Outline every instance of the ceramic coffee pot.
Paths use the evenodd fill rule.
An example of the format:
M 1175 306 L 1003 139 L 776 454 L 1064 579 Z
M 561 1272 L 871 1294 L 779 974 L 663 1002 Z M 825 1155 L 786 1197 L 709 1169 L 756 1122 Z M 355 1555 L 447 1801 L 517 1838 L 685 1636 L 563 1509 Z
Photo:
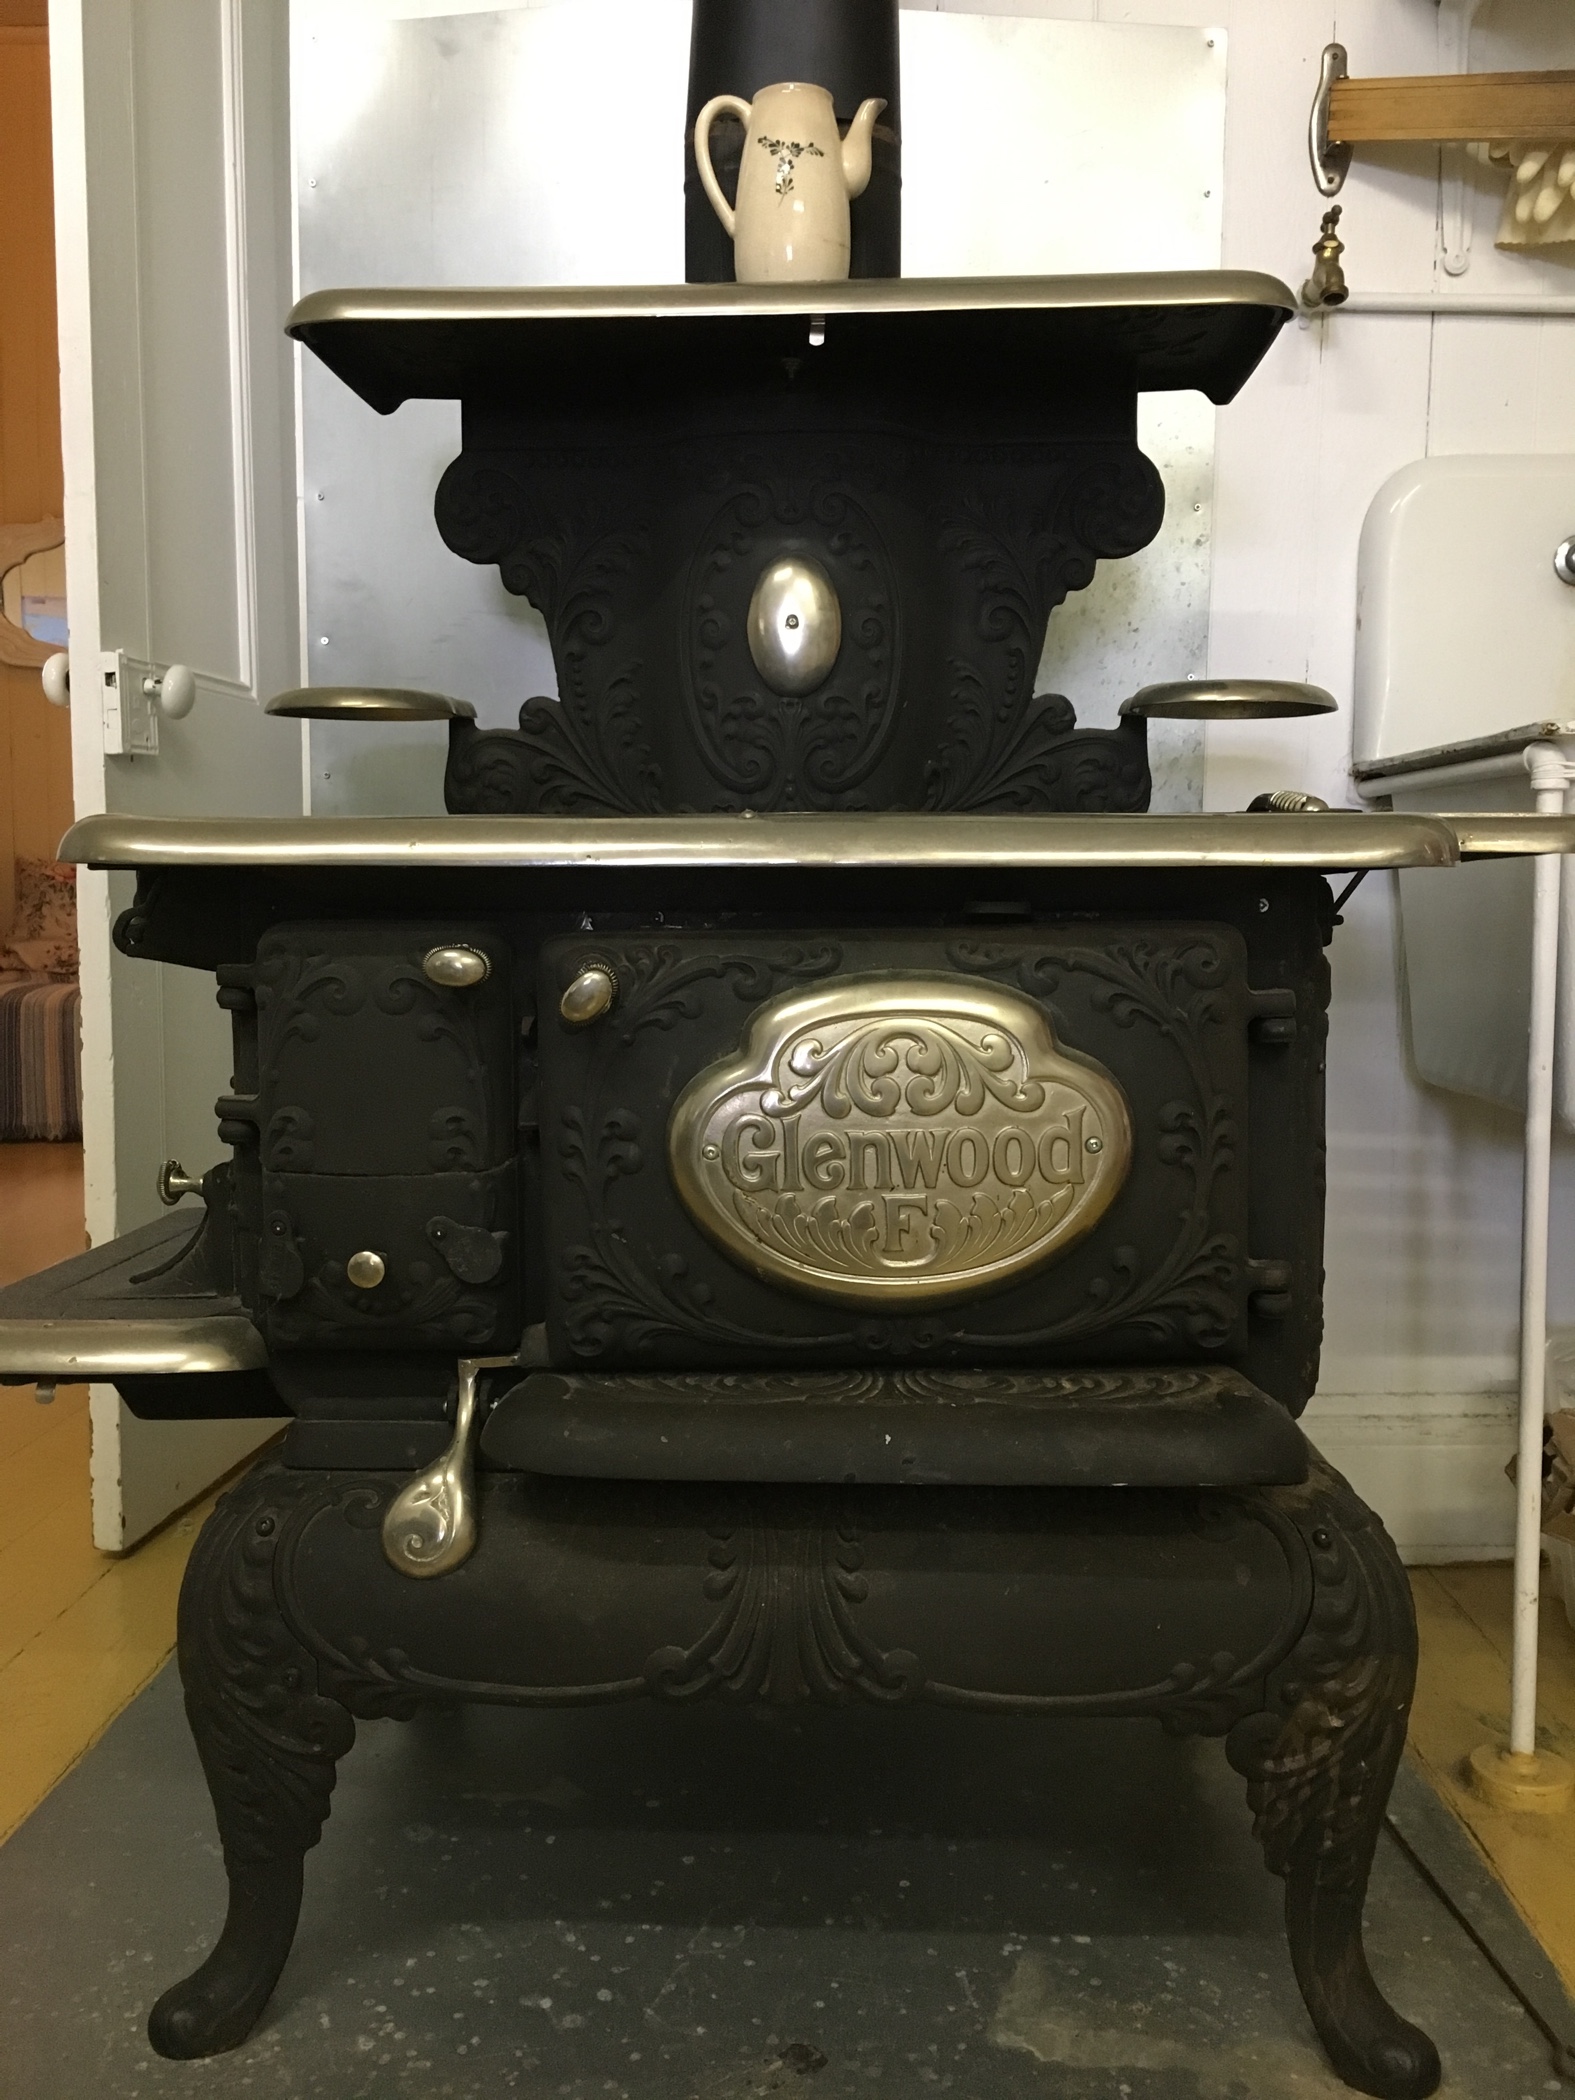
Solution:
M 730 94 L 716 95 L 698 112 L 693 143 L 702 183 L 719 219 L 734 242 L 735 276 L 742 283 L 847 279 L 850 265 L 850 200 L 861 195 L 870 180 L 872 127 L 886 105 L 882 98 L 867 99 L 858 109 L 845 140 L 840 137 L 832 97 L 823 87 L 788 81 L 761 89 L 750 103 Z M 716 179 L 708 141 L 714 119 L 726 112 L 738 117 L 746 130 L 735 207 L 729 205 Z

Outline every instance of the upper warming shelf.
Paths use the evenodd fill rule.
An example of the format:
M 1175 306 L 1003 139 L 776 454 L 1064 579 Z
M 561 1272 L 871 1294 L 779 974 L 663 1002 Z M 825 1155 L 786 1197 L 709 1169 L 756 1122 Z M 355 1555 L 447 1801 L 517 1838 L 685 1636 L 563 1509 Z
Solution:
M 475 398 L 497 393 L 546 400 L 596 387 L 623 392 L 726 390 L 765 361 L 813 359 L 814 376 L 842 387 L 879 382 L 901 391 L 989 370 L 1017 390 L 1081 375 L 1137 392 L 1198 389 L 1218 404 L 1233 399 L 1296 306 L 1289 288 L 1264 273 L 1224 271 L 1048 277 L 853 280 L 819 286 L 708 284 L 596 288 L 358 289 L 317 291 L 296 305 L 287 329 L 372 407 L 386 414 L 410 398 Z

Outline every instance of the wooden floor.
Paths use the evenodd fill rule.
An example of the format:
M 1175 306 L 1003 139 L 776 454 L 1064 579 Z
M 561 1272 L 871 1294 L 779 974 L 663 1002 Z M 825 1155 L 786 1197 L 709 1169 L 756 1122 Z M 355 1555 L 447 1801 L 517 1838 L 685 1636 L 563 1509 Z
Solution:
M 163 1664 L 173 1647 L 175 1600 L 188 1551 L 209 1503 L 183 1514 L 134 1553 L 120 1558 L 96 1552 L 91 1542 L 88 1400 L 86 1387 L 61 1387 L 52 1406 L 37 1406 L 32 1388 L 0 1387 L 0 1462 L 7 1491 L 7 1516 L 0 1538 L 0 1841 L 21 1822 Z M 54 1144 L 0 1144 L 0 1284 L 84 1249 L 81 1148 Z
M 1557 1816 L 1513 1815 L 1491 1810 L 1471 1793 L 1461 1777 L 1462 1763 L 1479 1743 L 1507 1741 L 1512 1589 L 1512 1569 L 1498 1562 L 1411 1570 L 1421 1649 L 1418 1687 L 1410 1724 L 1409 1753 L 1468 1829 L 1575 1994 L 1575 1808 Z M 1541 1613 L 1539 1743 L 1575 1763 L 1575 1635 L 1545 1566 Z
M 18 1825 L 157 1671 L 173 1649 L 176 1597 L 187 1554 L 213 1499 L 206 1498 L 131 1554 L 117 1558 L 95 1552 L 90 1540 L 87 1390 L 63 1387 L 51 1408 L 36 1407 L 31 1389 L 0 1388 L 0 1455 L 11 1513 L 0 1546 L 0 1840 Z M 1464 1823 L 1575 1992 L 1575 1811 L 1555 1818 L 1503 1815 L 1481 1806 L 1460 1782 L 1461 1763 L 1480 1742 L 1506 1737 L 1511 1583 L 1508 1566 L 1465 1565 L 1412 1571 L 1421 1640 L 1421 1666 L 1409 1753 Z M 80 1250 L 83 1244 L 80 1150 L 64 1145 L 0 1145 L 0 1284 Z M 1541 1716 L 1546 1744 L 1575 1760 L 1575 1637 L 1557 1595 L 1544 1595 Z

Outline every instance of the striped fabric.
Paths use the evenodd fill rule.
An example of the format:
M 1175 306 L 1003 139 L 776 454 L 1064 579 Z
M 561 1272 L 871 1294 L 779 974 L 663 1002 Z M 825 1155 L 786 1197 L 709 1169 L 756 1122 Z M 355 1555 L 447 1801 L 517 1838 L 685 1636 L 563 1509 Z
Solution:
M 77 1140 L 81 1134 L 81 1100 L 79 1029 L 80 997 L 77 983 L 33 979 L 0 984 L 0 1141 Z

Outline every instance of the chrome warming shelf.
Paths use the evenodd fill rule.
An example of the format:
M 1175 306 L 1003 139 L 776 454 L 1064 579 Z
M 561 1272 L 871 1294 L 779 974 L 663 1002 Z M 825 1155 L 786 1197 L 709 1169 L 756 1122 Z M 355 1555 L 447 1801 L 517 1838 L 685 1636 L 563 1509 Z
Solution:
M 225 867 L 265 869 L 444 868 L 584 868 L 1189 869 L 1263 867 L 1348 871 L 1454 865 L 1464 854 L 1570 850 L 1575 822 L 1559 819 L 1450 818 L 1344 811 L 1176 815 L 940 815 L 859 813 L 588 818 L 451 816 L 431 819 L 177 819 L 111 814 L 86 818 L 68 830 L 59 851 L 65 861 L 104 868 Z
M 867 373 L 887 387 L 975 368 L 1013 373 L 1023 392 L 1059 387 L 1070 370 L 1150 392 L 1196 388 L 1220 405 L 1234 398 L 1297 305 L 1281 281 L 1256 272 L 1214 271 L 1045 277 L 849 280 L 821 285 L 694 284 L 596 288 L 338 289 L 313 292 L 294 308 L 287 329 L 369 405 L 386 414 L 410 398 L 472 398 L 506 391 L 515 399 L 539 400 L 546 421 L 563 389 L 626 384 L 704 391 L 720 381 L 734 382 L 750 360 L 813 359 L 806 375 L 846 382 Z
M 115 1381 L 124 1378 L 261 1371 L 268 1361 L 264 1340 L 236 1298 L 205 1287 L 201 1275 L 183 1272 L 180 1257 L 194 1242 L 205 1218 L 202 1207 L 192 1204 L 33 1278 L 8 1286 L 6 1315 L 0 1319 L 0 1383 Z

